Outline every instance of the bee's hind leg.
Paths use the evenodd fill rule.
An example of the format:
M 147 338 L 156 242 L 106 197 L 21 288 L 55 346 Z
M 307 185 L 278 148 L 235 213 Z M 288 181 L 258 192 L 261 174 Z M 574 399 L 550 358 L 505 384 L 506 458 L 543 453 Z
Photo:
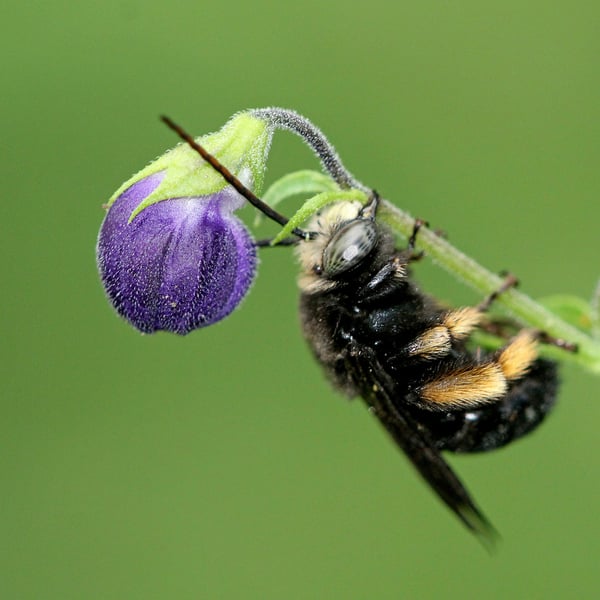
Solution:
M 508 320 L 497 319 L 493 319 L 488 322 L 479 324 L 481 329 L 487 332 L 502 338 L 509 338 L 514 332 L 514 330 L 517 326 Z M 494 291 L 476 307 L 482 312 L 487 312 L 495 300 L 504 292 L 519 285 L 519 280 L 513 275 L 509 273 L 505 276 L 504 281 L 500 287 Z M 577 345 L 566 340 L 554 337 L 547 333 L 541 330 L 535 330 L 536 339 L 542 343 L 555 346 L 564 350 L 571 352 L 577 352 Z
M 477 307 L 481 312 L 487 312 L 496 299 L 503 293 L 508 290 L 518 286 L 519 281 L 513 274 L 507 273 L 503 282 L 500 287 L 489 294 Z

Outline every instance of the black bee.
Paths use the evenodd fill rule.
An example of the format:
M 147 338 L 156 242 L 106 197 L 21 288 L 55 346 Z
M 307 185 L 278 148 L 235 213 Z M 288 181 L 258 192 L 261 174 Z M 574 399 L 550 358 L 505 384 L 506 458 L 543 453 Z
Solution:
M 419 291 L 409 277 L 409 264 L 419 256 L 413 249 L 421 222 L 417 221 L 407 248 L 397 249 L 394 234 L 376 219 L 379 198 L 374 192 L 368 204 L 341 202 L 330 205 L 314 216 L 306 231 L 294 230 L 299 239 L 295 240 L 300 266 L 300 313 L 303 332 L 315 356 L 334 385 L 349 397 L 361 397 L 430 486 L 470 530 L 486 543 L 493 543 L 496 533 L 452 469 L 442 457 L 441 452 L 479 452 L 499 448 L 535 429 L 543 420 L 554 404 L 558 384 L 556 363 L 538 357 L 539 331 L 522 330 L 495 353 L 468 347 L 472 332 L 485 324 L 486 312 L 496 297 L 517 281 L 508 276 L 504 286 L 477 306 L 448 310 Z M 164 117 L 165 121 L 249 201 L 280 224 L 288 220 L 266 205 L 179 127 Z
M 557 387 L 556 364 L 537 357 L 537 332 L 525 329 L 499 351 L 486 354 L 467 348 L 468 337 L 483 321 L 485 312 L 502 289 L 491 295 L 478 306 L 447 310 L 420 292 L 408 277 L 408 265 L 415 257 L 414 244 L 419 222 L 407 249 L 397 250 L 393 234 L 376 220 L 377 197 L 366 206 L 349 202 L 331 205 L 314 218 L 308 229 L 317 233 L 314 239 L 297 245 L 302 269 L 300 311 L 303 330 L 314 354 L 335 386 L 351 397 L 360 396 L 438 495 L 472 531 L 490 542 L 495 532 L 463 485 L 442 457 L 440 451 L 465 452 L 487 451 L 503 446 L 531 431 L 540 424 L 554 404 Z M 514 279 L 507 278 L 505 288 L 514 285 Z

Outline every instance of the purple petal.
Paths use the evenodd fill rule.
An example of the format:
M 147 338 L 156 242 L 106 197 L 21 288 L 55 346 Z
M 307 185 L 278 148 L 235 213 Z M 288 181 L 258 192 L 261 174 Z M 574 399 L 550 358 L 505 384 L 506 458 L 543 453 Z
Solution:
M 206 197 L 182 198 L 163 200 L 146 208 L 128 224 L 129 217 L 138 204 L 160 184 L 163 174 L 158 172 L 129 187 L 111 206 L 100 229 L 97 251 L 98 265 L 106 291 L 116 310 L 143 333 L 165 330 L 180 334 L 217 322 L 232 312 L 245 296 L 253 280 L 257 261 L 254 243 L 244 225 L 232 212 L 244 202 L 231 187 Z

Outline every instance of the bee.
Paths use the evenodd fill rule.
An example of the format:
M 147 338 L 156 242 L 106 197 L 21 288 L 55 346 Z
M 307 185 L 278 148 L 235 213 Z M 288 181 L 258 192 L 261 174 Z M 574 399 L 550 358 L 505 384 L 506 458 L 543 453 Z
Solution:
M 468 528 L 488 544 L 496 538 L 495 530 L 442 456 L 441 451 L 462 453 L 487 451 L 501 447 L 535 429 L 553 407 L 558 386 L 556 363 L 538 358 L 537 343 L 540 333 L 523 329 L 499 351 L 488 353 L 468 348 L 469 337 L 484 321 L 486 312 L 498 295 L 517 282 L 509 275 L 504 285 L 476 307 L 447 309 L 419 291 L 409 276 L 409 264 L 420 256 L 413 251 L 419 224 L 418 220 L 406 249 L 397 249 L 393 234 L 375 218 L 378 199 L 375 195 L 365 208 L 358 203 L 333 204 L 314 217 L 308 228 L 317 233 L 314 240 L 299 244 L 297 251 L 302 270 L 300 278 L 300 312 L 303 331 L 313 353 L 336 388 L 350 397 L 360 396 L 430 486 Z
M 292 240 L 300 265 L 300 319 L 303 332 L 313 354 L 334 386 L 349 398 L 360 397 L 439 498 L 485 545 L 492 546 L 498 534 L 443 456 L 442 452 L 466 453 L 483 452 L 499 448 L 533 431 L 545 418 L 555 404 L 558 382 L 556 362 L 538 357 L 538 341 L 552 341 L 545 334 L 529 329 L 520 330 L 497 351 L 484 351 L 469 344 L 472 333 L 482 327 L 497 329 L 485 314 L 498 296 L 517 282 L 509 275 L 502 286 L 478 305 L 450 310 L 420 291 L 410 277 L 410 264 L 421 256 L 415 250 L 415 241 L 423 222 L 417 220 L 406 248 L 398 248 L 394 234 L 377 219 L 378 195 L 373 191 L 367 204 L 345 201 L 328 205 L 312 217 L 305 230 L 293 230 L 298 239 Z M 209 153 L 169 119 L 162 118 L 170 126 L 251 203 L 280 224 L 288 221 L 259 199 Z

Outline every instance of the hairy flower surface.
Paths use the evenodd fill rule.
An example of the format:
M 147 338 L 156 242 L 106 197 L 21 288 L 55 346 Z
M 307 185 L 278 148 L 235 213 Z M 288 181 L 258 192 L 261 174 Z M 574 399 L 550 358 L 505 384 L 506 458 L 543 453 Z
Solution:
M 226 187 L 210 195 L 164 199 L 146 207 L 131 219 L 132 213 L 162 182 L 165 172 L 161 171 L 145 177 L 124 190 L 110 206 L 100 230 L 97 248 L 97 263 L 106 292 L 116 311 L 141 331 L 147 333 L 163 330 L 184 335 L 195 329 L 215 323 L 230 314 L 245 296 L 253 280 L 257 261 L 254 243 L 244 224 L 233 214 L 245 201 L 232 188 Z

